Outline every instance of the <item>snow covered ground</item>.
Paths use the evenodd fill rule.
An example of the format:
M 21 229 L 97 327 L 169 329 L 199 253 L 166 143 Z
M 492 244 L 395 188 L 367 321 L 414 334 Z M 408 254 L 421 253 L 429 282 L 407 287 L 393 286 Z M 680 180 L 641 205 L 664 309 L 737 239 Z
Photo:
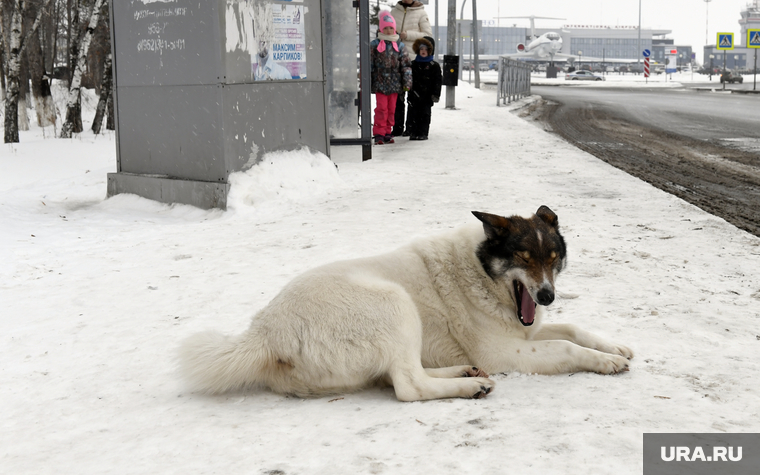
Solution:
M 164 205 L 126 194 L 106 200 L 106 174 L 115 170 L 114 136 L 85 133 L 72 140 L 45 138 L 39 129 L 21 133 L 21 143 L 0 147 L 0 472 L 11 474 L 79 473 L 415 474 L 510 473 L 573 474 L 641 474 L 643 432 L 760 432 L 760 240 L 563 142 L 495 105 L 495 90 L 476 90 L 460 82 L 455 111 L 434 107 L 431 140 L 374 147 L 374 159 L 363 164 L 357 147 L 332 148 L 338 172 L 325 157 L 304 151 L 270 155 L 260 166 L 234 176 L 228 212 L 205 211 L 182 205 Z M 398 403 L 391 389 L 373 389 L 337 397 L 307 400 L 279 396 L 264 390 L 209 397 L 186 392 L 175 371 L 175 349 L 183 337 L 208 328 L 236 334 L 245 330 L 252 315 L 296 275 L 321 263 L 390 251 L 414 238 L 473 222 L 470 210 L 529 215 L 544 203 L 556 212 L 569 247 L 569 266 L 557 283 L 563 297 L 550 306 L 547 321 L 570 322 L 631 347 L 636 353 L 630 372 L 615 376 L 580 374 L 544 376 L 517 373 L 494 375 L 496 390 L 485 399 Z

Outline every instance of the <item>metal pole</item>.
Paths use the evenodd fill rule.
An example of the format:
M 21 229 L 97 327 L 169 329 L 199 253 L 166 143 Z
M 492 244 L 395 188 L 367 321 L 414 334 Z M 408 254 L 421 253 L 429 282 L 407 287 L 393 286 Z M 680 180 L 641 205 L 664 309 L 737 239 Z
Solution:
M 640 66 L 641 60 L 641 50 L 642 52 L 641 45 L 641 0 L 639 0 L 639 11 L 638 32 L 638 43 L 637 45 L 639 52 L 637 55 L 637 70 Z
M 447 54 L 452 55 L 456 54 L 456 0 L 448 0 L 447 34 Z M 455 109 L 455 86 L 446 86 L 446 109 Z
M 361 98 L 360 102 L 361 118 L 361 137 L 369 142 L 362 145 L 362 160 L 364 161 L 372 159 L 372 151 L 371 139 L 372 135 L 371 124 L 371 95 L 370 52 L 370 8 L 368 2 L 359 2 L 360 28 L 360 84 Z
M 439 38 L 438 19 L 439 14 L 438 9 L 438 0 L 435 0 L 435 13 L 434 34 L 435 40 L 437 45 L 440 44 Z M 437 59 L 439 55 L 438 50 L 438 48 L 435 48 L 434 53 L 434 59 Z
M 722 78 L 726 70 L 726 50 L 723 50 L 723 69 L 721 72 L 721 78 Z M 723 85 L 722 89 L 725 90 L 725 80 L 722 80 L 722 85 Z
M 473 16 L 472 33 L 472 39 L 474 46 L 474 56 L 475 76 L 475 88 L 480 89 L 480 78 L 479 71 L 480 73 L 479 62 L 479 55 L 478 48 L 479 50 L 478 31 L 477 8 L 477 0 L 473 0 L 472 3 Z
M 756 90 L 757 67 L 757 49 L 755 49 L 754 54 L 754 63 L 753 74 L 754 72 L 753 81 L 753 90 Z
M 464 64 L 463 63 L 463 44 L 462 31 L 460 31 L 461 27 L 461 23 L 463 20 L 463 11 L 465 7 L 467 0 L 464 1 L 460 10 L 460 23 L 457 24 L 458 40 L 458 53 L 460 56 L 459 69 L 458 74 L 459 80 L 463 80 L 462 72 Z
M 704 0 L 706 4 L 706 39 L 705 44 L 707 45 L 709 44 L 708 37 L 709 39 L 708 28 L 708 6 L 710 1 L 713 1 L 711 0 Z

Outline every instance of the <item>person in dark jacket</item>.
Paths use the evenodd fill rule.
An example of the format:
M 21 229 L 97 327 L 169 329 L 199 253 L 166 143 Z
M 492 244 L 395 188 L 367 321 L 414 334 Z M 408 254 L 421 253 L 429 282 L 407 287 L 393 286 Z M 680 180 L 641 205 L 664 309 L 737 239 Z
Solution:
M 442 83 L 442 72 L 439 64 L 433 59 L 434 41 L 432 37 L 425 37 L 417 40 L 413 43 L 413 49 L 417 56 L 412 63 L 412 78 L 413 87 L 408 96 L 408 109 L 407 126 L 410 136 L 410 140 L 427 140 L 431 118 L 431 109 L 434 103 L 439 101 Z
M 396 22 L 397 27 L 396 29 L 401 41 L 405 42 L 406 46 L 405 50 L 411 61 L 414 60 L 414 53 L 411 47 L 414 41 L 425 36 L 432 37 L 433 33 L 429 18 L 425 10 L 424 4 L 416 0 L 399 0 L 390 11 Z M 403 92 L 398 95 L 396 104 L 394 125 L 392 135 L 397 136 L 410 136 L 409 131 L 405 130 L 405 126 L 409 126 L 408 117 L 405 124 L 405 109 L 406 99 Z
M 373 126 L 373 133 L 377 146 L 386 143 L 394 143 L 392 132 L 395 111 L 398 94 L 409 90 L 412 86 L 412 76 L 409 57 L 404 50 L 405 45 L 400 41 L 395 29 L 395 20 L 389 11 L 383 11 L 378 15 L 380 31 L 377 38 L 370 43 L 371 57 L 371 93 L 376 94 L 376 105 Z

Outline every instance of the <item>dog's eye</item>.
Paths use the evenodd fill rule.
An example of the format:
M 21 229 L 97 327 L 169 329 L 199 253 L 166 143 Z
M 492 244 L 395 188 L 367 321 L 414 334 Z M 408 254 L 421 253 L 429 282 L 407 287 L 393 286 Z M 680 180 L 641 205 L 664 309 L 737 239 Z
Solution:
M 530 253 L 527 251 L 519 251 L 515 253 L 515 256 L 521 260 L 527 262 L 530 260 Z

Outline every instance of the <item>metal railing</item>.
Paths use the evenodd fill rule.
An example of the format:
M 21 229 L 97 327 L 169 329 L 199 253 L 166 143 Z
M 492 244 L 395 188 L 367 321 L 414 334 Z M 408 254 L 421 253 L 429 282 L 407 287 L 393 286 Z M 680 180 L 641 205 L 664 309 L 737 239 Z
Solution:
M 497 87 L 497 106 L 505 105 L 526 96 L 531 95 L 530 80 L 531 67 L 525 62 L 501 56 L 499 59 L 499 77 Z

